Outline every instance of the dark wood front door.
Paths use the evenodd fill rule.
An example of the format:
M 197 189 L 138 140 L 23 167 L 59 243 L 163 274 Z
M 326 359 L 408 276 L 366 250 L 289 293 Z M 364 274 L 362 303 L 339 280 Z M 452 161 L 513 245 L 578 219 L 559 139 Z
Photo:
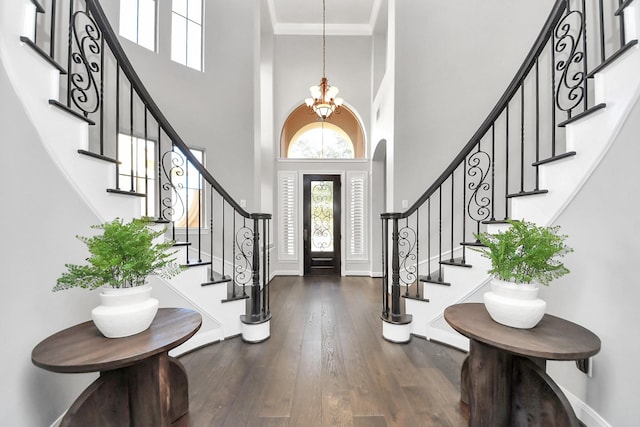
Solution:
M 340 275 L 341 271 L 340 267 L 341 261 L 340 245 L 341 241 L 340 227 L 341 205 L 341 183 L 339 175 L 304 175 L 303 185 L 304 195 L 304 228 L 303 232 L 304 242 L 304 274 Z

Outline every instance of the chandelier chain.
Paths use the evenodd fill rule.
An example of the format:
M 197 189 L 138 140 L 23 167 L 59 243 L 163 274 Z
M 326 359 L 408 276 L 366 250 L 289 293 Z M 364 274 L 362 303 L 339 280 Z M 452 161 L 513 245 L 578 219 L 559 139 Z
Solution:
M 325 1 L 327 0 L 323 0 L 323 27 L 322 25 L 323 33 L 323 49 L 322 51 L 323 77 L 326 77 L 326 65 L 325 67 L 326 59 L 326 28 L 325 30 L 326 24 L 326 12 Z

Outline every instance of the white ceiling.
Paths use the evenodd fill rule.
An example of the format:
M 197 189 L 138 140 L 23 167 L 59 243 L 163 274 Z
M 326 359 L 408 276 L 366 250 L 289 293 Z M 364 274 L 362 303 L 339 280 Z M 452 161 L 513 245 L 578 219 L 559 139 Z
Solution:
M 328 35 L 371 35 L 378 12 L 380 8 L 381 0 L 326 0 L 326 31 Z M 267 0 L 271 21 L 275 34 L 322 34 L 322 0 Z

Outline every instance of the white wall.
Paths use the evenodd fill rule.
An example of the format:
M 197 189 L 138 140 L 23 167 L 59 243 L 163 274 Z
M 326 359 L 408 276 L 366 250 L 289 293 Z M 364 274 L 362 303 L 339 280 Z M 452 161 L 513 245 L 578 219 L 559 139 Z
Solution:
M 64 269 L 64 263 L 85 258 L 87 253 L 84 245 L 73 236 L 79 234 L 86 235 L 89 226 L 100 222 L 71 187 L 52 161 L 40 142 L 39 137 L 26 115 L 6 75 L 4 64 L 0 64 L 0 128 L 2 132 L 2 144 L 8 157 L 0 171 L 2 208 L 0 214 L 5 242 L 1 248 L 3 296 L 0 300 L 0 310 L 3 319 L 0 323 L 0 340 L 3 344 L 2 363 L 0 369 L 2 384 L 0 391 L 0 418 L 3 424 L 24 427 L 49 425 L 66 410 L 88 384 L 95 378 L 96 374 L 81 374 L 73 375 L 52 373 L 36 367 L 31 362 L 31 351 L 42 339 L 59 330 L 89 319 L 91 308 L 98 304 L 98 294 L 80 289 L 54 293 L 50 292 L 57 278 Z
M 289 114 L 310 96 L 309 87 L 320 83 L 322 75 L 322 36 L 276 35 L 274 39 L 274 88 L 274 139 L 276 146 L 275 157 L 279 157 L 279 144 L 282 127 Z M 370 96 L 371 78 L 371 38 L 363 36 L 326 36 L 326 76 L 331 86 L 337 86 L 340 90 L 339 96 L 344 98 L 346 105 L 360 117 L 365 131 L 365 137 L 369 137 L 371 94 Z
M 568 243 L 575 250 L 564 259 L 571 273 L 541 290 L 541 297 L 548 302 L 547 312 L 583 325 L 599 336 L 602 342 L 602 350 L 593 359 L 593 379 L 576 370 L 574 363 L 552 363 L 548 368 L 554 379 L 596 411 L 612 426 L 636 426 L 640 415 L 640 408 L 637 404 L 637 385 L 640 381 L 640 372 L 637 367 L 637 355 L 640 351 L 637 327 L 640 323 L 640 311 L 637 304 L 640 295 L 636 260 L 640 255 L 637 239 L 640 234 L 640 202 L 634 173 L 640 153 L 638 138 L 640 131 L 640 101 L 633 109 L 622 130 L 596 170 L 569 206 L 554 223 L 561 226 L 561 232 L 569 236 Z M 586 425 L 597 425 L 586 420 Z
M 452 159 L 466 143 L 493 107 L 524 59 L 551 8 L 553 0 L 532 1 L 524 0 L 497 0 L 453 2 L 429 2 L 418 0 L 396 1 L 395 56 L 395 133 L 392 146 L 394 169 L 392 175 L 394 190 L 392 210 L 400 210 L 403 198 L 410 206 L 434 179 L 441 174 Z
M 247 200 L 247 210 L 259 209 L 254 198 L 254 153 L 255 147 L 254 128 L 255 50 L 255 33 L 259 28 L 255 20 L 255 2 L 228 0 L 206 0 L 205 5 L 204 72 L 200 72 L 171 61 L 170 42 L 171 18 L 171 2 L 157 2 L 159 10 L 158 35 L 158 52 L 152 52 L 121 37 L 120 41 L 143 82 L 165 115 L 181 137 L 189 146 L 206 149 L 206 166 L 212 174 L 236 201 Z M 116 33 L 118 32 L 119 12 L 119 1 L 103 1 L 102 4 Z

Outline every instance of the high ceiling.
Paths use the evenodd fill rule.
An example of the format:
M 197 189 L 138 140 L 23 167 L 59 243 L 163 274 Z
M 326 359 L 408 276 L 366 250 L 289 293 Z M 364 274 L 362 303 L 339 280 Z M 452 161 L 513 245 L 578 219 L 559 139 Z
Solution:
M 326 30 L 328 35 L 370 35 L 382 0 L 326 0 Z M 322 34 L 322 0 L 267 0 L 272 24 L 276 34 Z

